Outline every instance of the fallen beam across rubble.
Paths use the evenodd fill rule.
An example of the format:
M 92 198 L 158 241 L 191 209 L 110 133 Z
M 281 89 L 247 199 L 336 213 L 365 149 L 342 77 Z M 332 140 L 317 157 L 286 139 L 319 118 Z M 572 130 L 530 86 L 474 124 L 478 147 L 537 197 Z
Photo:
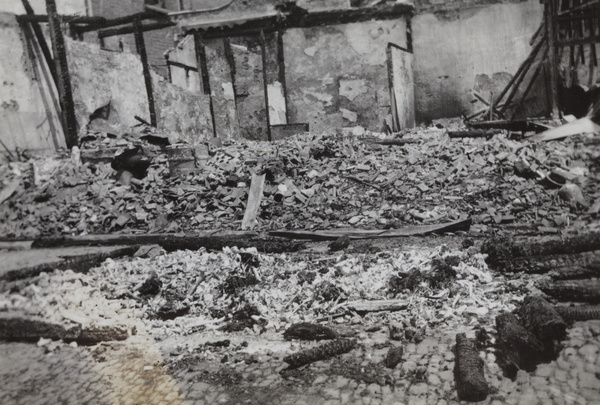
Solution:
M 301 230 L 281 231 L 271 231 L 268 235 L 296 239 L 323 240 L 335 240 L 342 236 L 347 235 L 352 239 L 365 239 L 388 238 L 408 236 L 422 236 L 434 233 L 443 233 L 469 230 L 472 220 L 469 218 L 463 220 L 459 220 L 442 224 L 426 225 L 409 226 L 398 229 L 380 230 L 334 229 L 336 230 L 308 231 Z
M 212 231 L 203 233 L 189 234 L 111 234 L 53 237 L 44 237 L 36 239 L 32 244 L 32 248 L 78 246 L 102 246 L 125 245 L 158 245 L 167 251 L 186 250 L 196 250 L 203 248 L 210 250 L 220 250 L 224 247 L 238 247 L 242 248 L 255 247 L 261 252 L 270 253 L 278 253 L 296 251 L 304 246 L 300 243 L 272 237 L 262 237 L 255 232 L 223 232 L 219 233 Z

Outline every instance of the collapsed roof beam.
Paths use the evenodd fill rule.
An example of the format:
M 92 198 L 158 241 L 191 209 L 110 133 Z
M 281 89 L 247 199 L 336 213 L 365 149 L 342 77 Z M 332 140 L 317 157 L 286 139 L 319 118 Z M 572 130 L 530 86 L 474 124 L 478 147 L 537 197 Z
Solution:
M 65 23 L 76 24 L 102 24 L 106 23 L 107 19 L 103 17 L 78 16 L 76 15 L 58 15 L 58 20 Z M 28 15 L 18 15 L 16 19 L 20 22 L 25 22 L 46 23 L 50 21 L 48 15 L 27 14 Z
M 165 16 L 159 13 L 151 11 L 146 11 L 122 17 L 112 19 L 108 19 L 104 22 L 99 24 L 91 24 L 85 27 L 75 27 L 76 32 L 80 34 L 105 28 L 113 27 L 121 25 L 133 23 L 136 21 L 140 21 L 150 19 L 155 19 L 164 20 Z M 133 29 L 132 31 L 129 33 L 133 33 Z
M 132 25 L 118 28 L 98 30 L 98 37 L 103 38 L 120 35 L 132 34 L 136 32 L 136 28 Z M 164 22 L 160 22 L 143 25 L 139 28 L 142 32 L 144 32 L 161 29 L 176 25 L 174 23 L 169 21 Z

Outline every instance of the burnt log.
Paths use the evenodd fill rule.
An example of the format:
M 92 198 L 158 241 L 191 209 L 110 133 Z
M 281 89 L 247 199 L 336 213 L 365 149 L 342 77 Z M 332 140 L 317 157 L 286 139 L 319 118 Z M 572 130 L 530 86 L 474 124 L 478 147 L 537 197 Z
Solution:
M 595 275 L 600 275 L 600 250 L 573 254 L 564 254 L 544 256 L 539 256 L 520 257 L 510 260 L 504 260 L 498 261 L 496 268 L 502 271 L 507 272 L 546 273 L 552 271 L 557 277 L 564 278 L 574 278 Z
M 306 340 L 320 340 L 335 339 L 339 336 L 334 330 L 328 327 L 316 324 L 308 323 L 298 323 L 290 326 L 283 334 L 284 338 L 287 340 L 295 339 Z
M 545 282 L 540 284 L 539 287 L 544 293 L 562 302 L 566 301 L 581 302 L 596 304 L 600 303 L 600 278 L 591 278 L 589 279 L 565 280 L 558 280 L 551 282 Z
M 325 360 L 350 351 L 357 345 L 357 339 L 338 339 L 333 341 L 325 343 L 318 347 L 298 352 L 285 357 L 283 360 L 288 363 L 290 368 L 295 368 L 321 360 Z
M 543 357 L 544 349 L 543 345 L 532 332 L 528 331 L 520 320 L 515 314 L 509 313 L 504 313 L 496 317 L 496 327 L 498 335 L 496 346 L 497 363 L 503 371 L 504 376 L 514 381 L 516 377 L 517 373 L 520 369 L 530 372 L 534 371 L 539 361 L 539 359 Z
M 120 341 L 128 339 L 128 332 L 126 328 L 118 326 L 90 326 L 82 329 L 80 334 L 76 340 L 77 343 L 83 345 L 94 345 L 106 341 Z
M 505 237 L 488 239 L 482 246 L 482 253 L 489 255 L 486 261 L 490 266 L 496 268 L 507 260 L 511 260 L 520 257 L 526 257 L 556 255 L 569 254 L 574 254 L 593 251 L 600 250 L 600 233 L 588 233 L 590 234 L 580 235 L 564 239 L 551 239 L 546 241 L 530 242 L 519 240 L 515 240 Z
M 384 364 L 387 368 L 394 369 L 402 360 L 403 352 L 403 348 L 402 346 L 399 346 L 395 347 L 390 347 L 384 360 Z
M 56 340 L 73 341 L 81 334 L 81 327 L 78 325 L 72 325 L 68 326 L 47 322 L 43 319 L 15 316 L 0 316 L 0 340 L 15 342 L 36 342 L 41 338 Z
M 600 305 L 580 305 L 578 306 L 555 306 L 554 308 L 561 317 L 567 322 L 571 322 L 593 320 L 600 320 Z
M 484 376 L 484 365 L 477 349 L 475 340 L 467 338 L 463 332 L 456 335 L 456 351 L 454 375 L 455 375 L 456 387 L 459 399 L 471 402 L 476 402 L 485 400 L 489 393 L 489 387 Z
M 553 306 L 540 296 L 527 296 L 518 310 L 518 314 L 524 322 L 526 328 L 529 330 L 543 343 L 549 340 L 561 340 L 565 338 L 567 326 L 564 321 L 556 311 Z
M 36 239 L 32 244 L 32 248 L 76 246 L 102 246 L 125 245 L 144 245 L 155 244 L 160 246 L 168 252 L 179 250 L 197 250 L 201 248 L 219 251 L 224 247 L 231 247 L 235 246 L 241 248 L 256 247 L 258 251 L 266 253 L 281 253 L 297 251 L 305 247 L 304 243 L 276 237 L 262 237 L 254 232 L 229 232 L 218 234 L 214 232 L 208 232 L 182 235 L 178 234 L 124 234 L 118 235 L 106 234 L 58 237 L 44 237 Z

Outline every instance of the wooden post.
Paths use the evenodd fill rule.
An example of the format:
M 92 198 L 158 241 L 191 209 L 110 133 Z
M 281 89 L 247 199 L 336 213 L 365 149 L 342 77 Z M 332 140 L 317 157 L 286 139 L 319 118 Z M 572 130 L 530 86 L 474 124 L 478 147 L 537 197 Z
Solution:
M 262 68 L 264 89 L 265 103 L 266 113 L 266 117 L 267 135 L 268 141 L 272 141 L 271 129 L 270 122 L 269 99 L 268 98 L 268 88 L 266 68 L 266 41 L 263 29 L 261 30 L 260 35 L 261 48 L 262 64 Z
M 157 121 L 153 93 L 152 80 L 149 68 L 143 33 L 142 25 L 140 20 L 136 19 L 133 23 L 134 27 L 134 33 L 136 48 L 141 60 L 143 68 L 143 74 L 145 81 L 149 108 L 150 120 L 152 126 L 157 127 Z
M 210 84 L 210 80 L 207 63 L 205 46 L 202 38 L 199 32 L 195 31 L 194 36 L 198 70 L 200 73 L 202 81 L 204 94 L 209 95 L 209 107 L 212 121 L 213 131 L 213 137 L 217 137 L 215 117 L 214 114 L 214 108 L 212 92 Z
M 79 144 L 73 97 L 66 53 L 64 39 L 57 13 L 55 0 L 46 0 L 46 5 L 49 22 L 50 33 L 54 55 L 54 59 L 58 82 L 58 88 L 62 110 L 63 126 L 64 124 L 66 144 L 69 149 Z
M 555 0 L 546 0 L 544 10 L 546 33 L 548 43 L 549 51 L 550 79 L 552 119 L 556 120 L 560 119 L 559 103 L 558 98 L 558 82 L 559 78 L 558 71 L 558 62 L 556 44 L 556 30 L 557 28 Z

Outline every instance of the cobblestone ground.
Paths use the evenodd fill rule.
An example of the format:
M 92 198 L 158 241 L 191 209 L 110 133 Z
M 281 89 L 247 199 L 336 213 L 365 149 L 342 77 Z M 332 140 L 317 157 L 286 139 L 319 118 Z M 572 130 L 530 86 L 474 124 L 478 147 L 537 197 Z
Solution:
M 388 349 L 388 340 L 385 331 L 359 333 L 359 345 L 351 352 L 332 360 L 318 362 L 306 367 L 281 374 L 285 364 L 282 360 L 285 355 L 306 345 L 295 342 L 283 342 L 251 334 L 218 334 L 203 337 L 203 341 L 230 338 L 229 357 L 215 349 L 210 356 L 190 349 L 201 342 L 199 336 L 187 335 L 183 350 L 173 350 L 172 338 L 156 341 L 142 333 L 123 342 L 109 342 L 91 347 L 77 347 L 53 343 L 43 346 L 21 343 L 0 343 L 0 405 L 27 404 L 306 404 L 410 404 L 441 405 L 458 403 L 453 376 L 454 356 L 451 350 L 457 330 L 440 330 L 431 334 L 420 343 L 405 345 L 404 361 L 393 370 L 385 369 L 380 364 Z M 569 337 L 557 360 L 540 366 L 534 373 L 519 372 L 515 382 L 501 376 L 491 349 L 485 354 L 486 376 L 493 392 L 483 404 L 544 404 L 600 404 L 600 320 L 576 323 L 569 331 Z M 233 353 L 231 348 L 244 341 L 250 343 L 239 345 L 245 349 Z

